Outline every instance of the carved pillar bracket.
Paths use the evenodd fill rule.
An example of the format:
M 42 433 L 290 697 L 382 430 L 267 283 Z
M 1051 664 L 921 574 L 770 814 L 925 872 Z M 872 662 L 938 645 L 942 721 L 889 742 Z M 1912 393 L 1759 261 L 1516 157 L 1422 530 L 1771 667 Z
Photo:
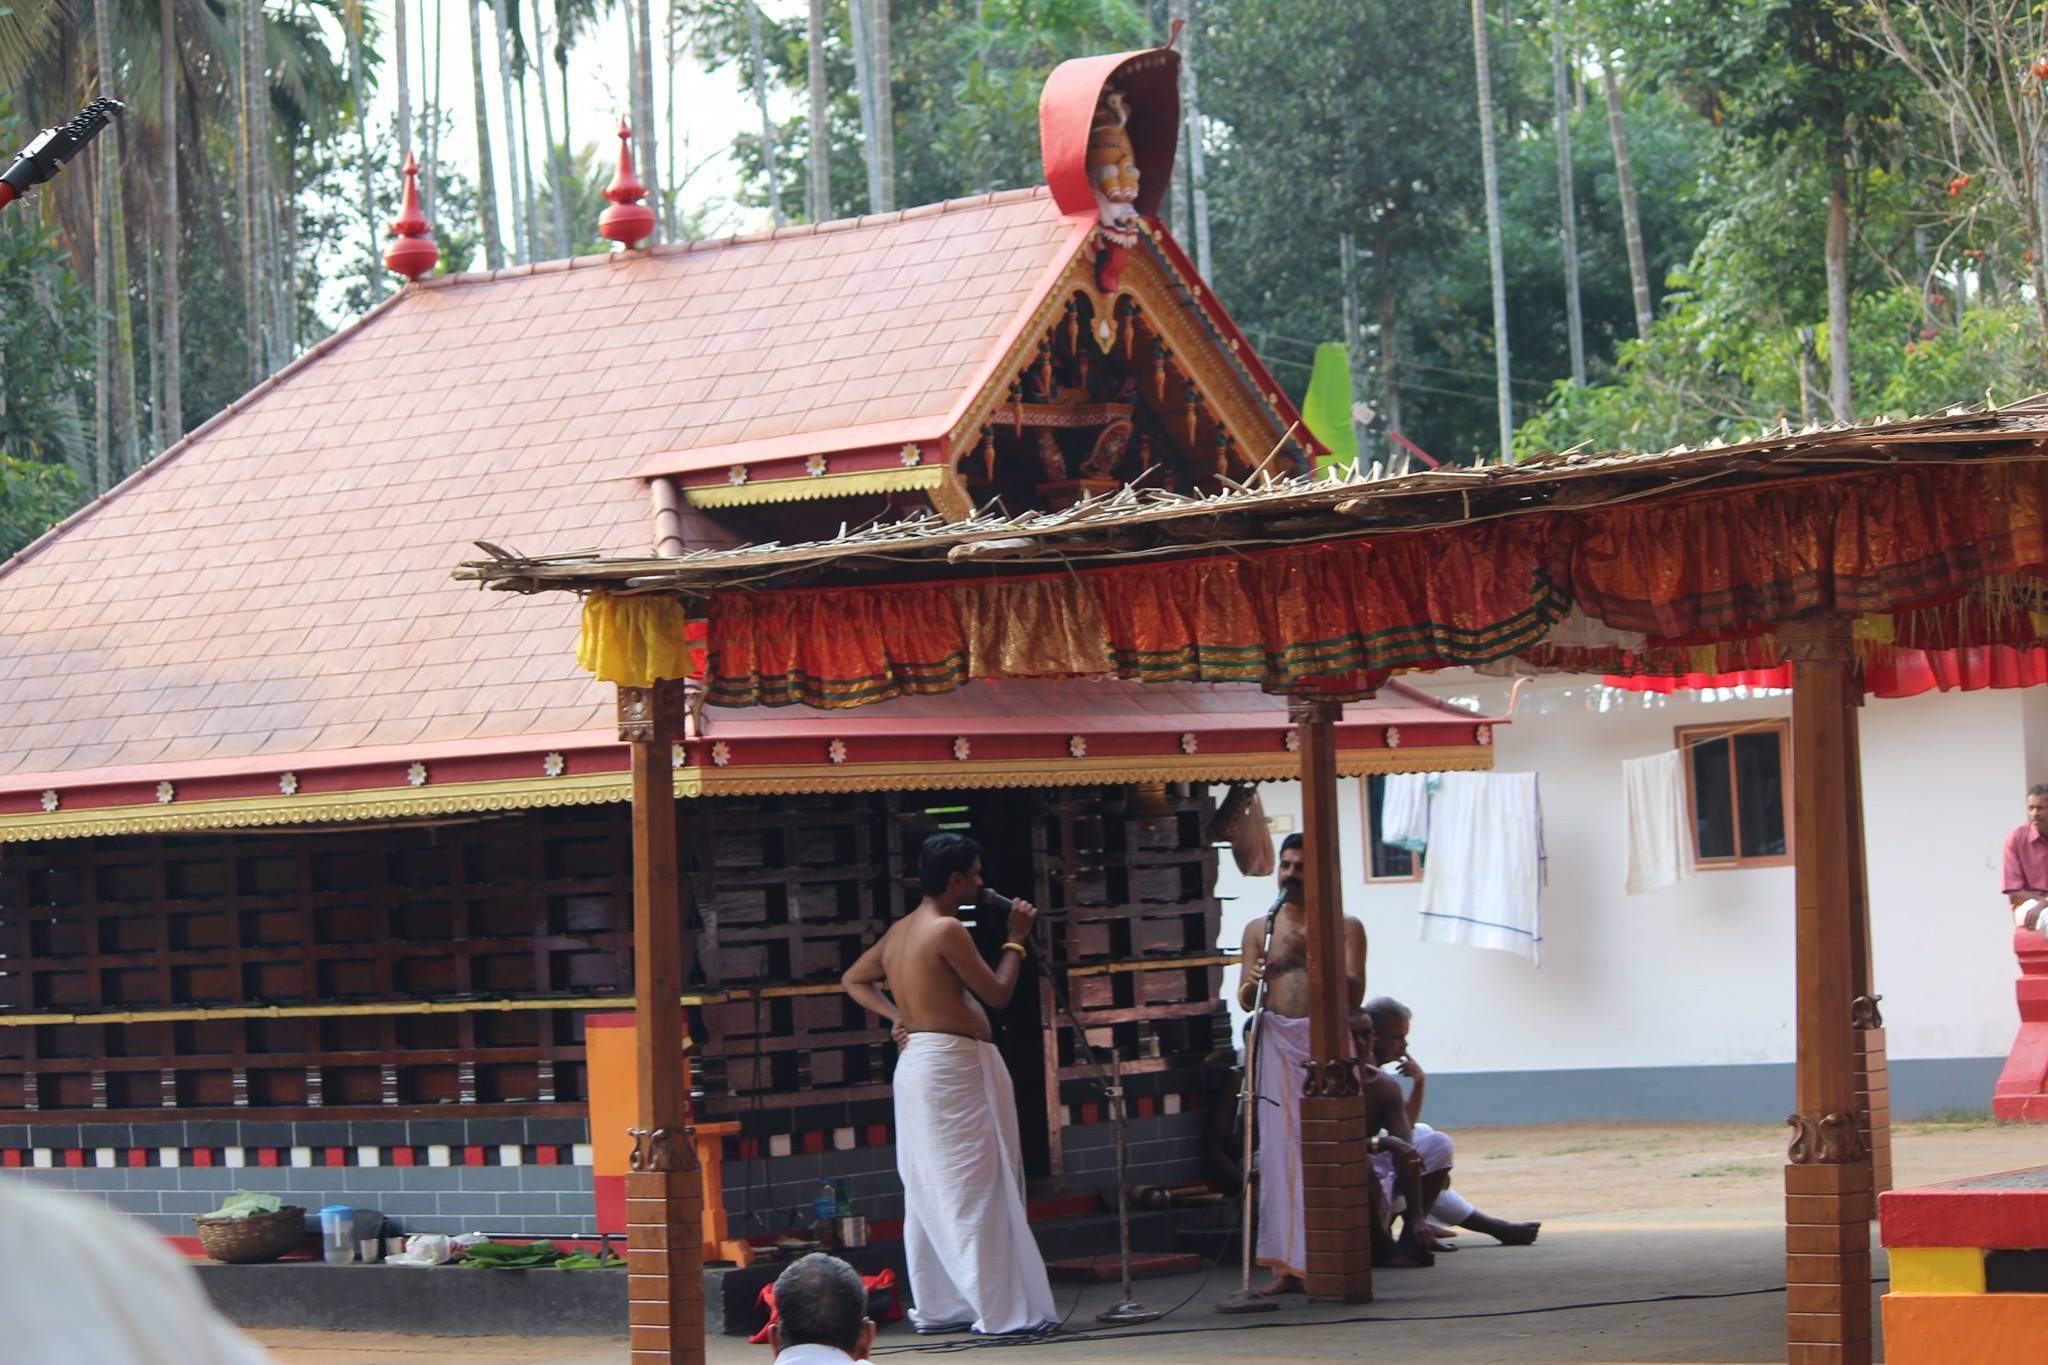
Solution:
M 1795 1165 L 1830 1164 L 1853 1164 L 1865 1161 L 1870 1155 L 1863 1136 L 1865 1117 L 1860 1110 L 1848 1113 L 1830 1113 L 1818 1119 L 1798 1112 L 1788 1116 L 1787 1123 L 1794 1129 L 1794 1136 L 1788 1147 L 1788 1161 Z
M 681 1133 L 665 1128 L 649 1130 L 636 1127 L 626 1130 L 635 1143 L 628 1162 L 632 1171 L 670 1173 L 693 1172 L 699 1169 L 693 1131 L 687 1128 Z
M 1796 663 L 1846 662 L 1854 659 L 1854 646 L 1851 620 L 1845 615 L 1821 611 L 1780 622 L 1775 632 L 1785 661 Z
M 1303 1096 L 1307 1098 L 1340 1098 L 1360 1095 L 1362 1091 L 1357 1060 L 1353 1057 L 1320 1062 L 1312 1061 L 1301 1064 L 1305 1073 Z
M 617 719 L 619 740 L 626 743 L 669 743 L 682 736 L 691 702 L 683 680 L 664 680 L 645 688 L 621 686 L 617 687 Z

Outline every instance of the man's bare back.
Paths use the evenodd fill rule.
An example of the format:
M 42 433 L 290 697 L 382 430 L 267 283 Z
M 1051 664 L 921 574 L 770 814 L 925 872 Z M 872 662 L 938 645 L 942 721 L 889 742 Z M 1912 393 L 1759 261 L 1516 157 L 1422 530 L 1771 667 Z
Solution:
M 991 1041 L 991 1030 L 984 1004 L 1000 1009 L 1008 1005 L 1021 972 L 1023 949 L 1035 924 L 1036 909 L 1026 901 L 1013 901 L 1008 916 L 1008 942 L 997 967 L 990 969 L 958 915 L 959 906 L 975 904 L 982 889 L 978 859 L 968 873 L 956 874 L 944 891 L 927 895 L 911 913 L 895 924 L 843 975 L 842 984 L 859 1005 L 892 1021 L 896 1032 L 940 1032 Z

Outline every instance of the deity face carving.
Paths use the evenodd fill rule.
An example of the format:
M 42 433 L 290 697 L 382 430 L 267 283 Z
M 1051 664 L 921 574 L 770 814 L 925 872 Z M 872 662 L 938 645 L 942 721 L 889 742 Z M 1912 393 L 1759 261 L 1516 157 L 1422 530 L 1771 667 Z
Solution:
M 1089 181 L 1104 229 L 1112 236 L 1129 235 L 1132 242 L 1139 215 L 1135 207 L 1140 180 L 1135 150 L 1126 127 L 1129 116 L 1128 101 L 1121 91 L 1112 86 L 1103 93 L 1091 128 L 1087 156 Z

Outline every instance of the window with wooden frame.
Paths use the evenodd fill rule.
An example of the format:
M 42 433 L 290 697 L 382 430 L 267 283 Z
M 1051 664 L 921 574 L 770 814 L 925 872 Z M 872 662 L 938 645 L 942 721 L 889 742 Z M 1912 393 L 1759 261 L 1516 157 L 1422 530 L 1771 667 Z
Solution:
M 1368 851 L 1367 882 L 1414 882 L 1422 879 L 1426 855 L 1384 843 L 1381 838 L 1382 814 L 1386 777 L 1380 774 L 1370 774 L 1362 778 L 1364 799 L 1363 804 Z
M 1791 833 L 1786 797 L 1789 771 L 1789 722 L 1780 720 L 1678 728 L 1676 741 L 1685 758 L 1689 807 L 1696 860 L 1702 869 L 1790 865 Z

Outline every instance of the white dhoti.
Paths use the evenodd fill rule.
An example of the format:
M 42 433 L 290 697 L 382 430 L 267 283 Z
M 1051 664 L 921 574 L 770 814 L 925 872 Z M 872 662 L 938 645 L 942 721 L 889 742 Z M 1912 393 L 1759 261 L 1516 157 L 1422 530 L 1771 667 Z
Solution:
M 1451 1137 L 1418 1121 L 1414 1126 L 1414 1144 L 1422 1160 L 1422 1168 L 1425 1175 L 1451 1169 L 1454 1165 L 1454 1146 Z M 1434 1202 L 1430 1212 L 1437 1221 L 1450 1226 L 1460 1226 L 1475 1210 L 1472 1204 L 1447 1186 Z
M 909 1314 L 918 1331 L 950 1330 L 969 1325 L 978 1333 L 1030 1331 L 1058 1320 L 1046 1270 L 1028 1226 L 1018 1125 L 1011 1079 L 998 1050 L 991 1044 L 958 1035 L 914 1032 L 903 1048 L 893 1081 L 898 1171 L 905 1191 L 904 1241 L 914 1307 Z
M 1258 1020 L 1257 1097 L 1255 1129 L 1258 1206 L 1257 1261 L 1283 1275 L 1304 1276 L 1307 1265 L 1301 1137 L 1301 1100 L 1305 1080 L 1304 1065 L 1310 1061 L 1310 1020 L 1279 1015 L 1267 1011 Z
M 1411 1143 L 1420 1159 L 1421 1173 L 1426 1176 L 1451 1169 L 1454 1164 L 1454 1144 L 1448 1135 L 1419 1122 L 1412 1127 Z M 1405 1209 L 1405 1200 L 1397 1191 L 1393 1154 L 1383 1151 L 1370 1155 L 1371 1164 L 1390 1211 L 1398 1213 Z M 1432 1205 L 1431 1216 L 1442 1222 L 1458 1224 L 1473 1211 L 1473 1206 L 1447 1187 Z

